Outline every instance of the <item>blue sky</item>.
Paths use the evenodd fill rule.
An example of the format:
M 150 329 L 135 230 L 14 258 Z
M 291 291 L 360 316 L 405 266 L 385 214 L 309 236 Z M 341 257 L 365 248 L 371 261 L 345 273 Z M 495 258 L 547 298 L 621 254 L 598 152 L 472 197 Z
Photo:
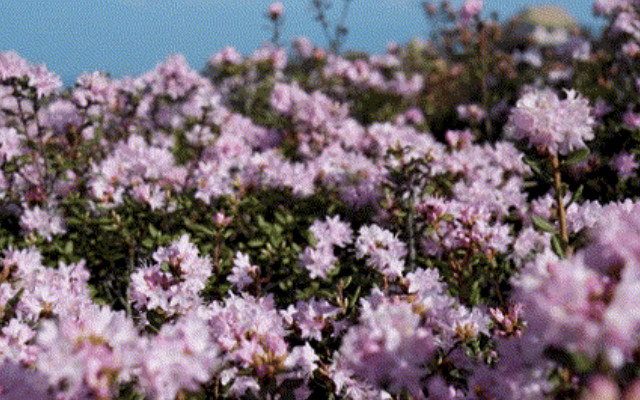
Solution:
M 0 6 L 0 50 L 14 50 L 31 61 L 45 64 L 52 70 L 63 77 L 66 84 L 72 83 L 75 77 L 84 72 L 99 70 L 107 71 L 117 77 L 137 75 L 152 68 L 171 54 L 183 53 L 194 68 L 200 69 L 213 52 L 231 44 L 247 55 L 269 37 L 264 14 L 271 0 L 92 0 L 76 1 L 40 0 L 4 0 Z M 392 41 L 403 43 L 417 36 L 426 37 L 428 26 L 419 8 L 420 0 L 353 0 L 348 22 L 351 30 L 345 48 L 376 52 L 382 52 L 386 43 Z M 313 20 L 309 0 L 282 0 L 285 6 L 285 21 L 284 36 L 285 42 L 298 35 L 306 35 L 315 42 L 324 45 L 322 34 Z M 583 0 L 557 0 L 550 3 L 565 6 L 580 22 L 595 26 L 599 23 L 591 15 L 592 2 Z M 542 3 L 538 1 L 523 1 L 485 0 L 485 10 L 498 10 L 502 19 L 511 15 L 523 6 Z M 341 0 L 333 0 L 338 7 Z M 462 1 L 450 0 L 455 5 Z

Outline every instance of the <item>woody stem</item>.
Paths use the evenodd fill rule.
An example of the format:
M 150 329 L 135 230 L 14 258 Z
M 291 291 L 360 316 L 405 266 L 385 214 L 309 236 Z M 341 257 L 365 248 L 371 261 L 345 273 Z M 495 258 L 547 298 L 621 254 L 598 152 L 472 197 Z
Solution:
M 560 234 L 560 240 L 563 251 L 565 255 L 570 255 L 572 249 L 570 248 L 569 243 L 566 212 L 563 200 L 563 193 L 561 176 L 560 163 L 557 153 L 553 152 L 550 157 L 553 169 L 554 185 L 556 201 L 556 207 L 557 219 L 559 224 Z

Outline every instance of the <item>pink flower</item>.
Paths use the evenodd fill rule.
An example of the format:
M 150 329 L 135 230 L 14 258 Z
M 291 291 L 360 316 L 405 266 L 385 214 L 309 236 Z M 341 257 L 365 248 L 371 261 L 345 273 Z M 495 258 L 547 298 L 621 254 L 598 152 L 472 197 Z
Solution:
M 241 290 L 244 290 L 254 282 L 259 272 L 259 267 L 250 263 L 249 256 L 238 251 L 233 262 L 234 266 L 232 269 L 232 273 L 227 279 L 234 284 L 234 286 Z
M 320 278 L 327 279 L 329 272 L 335 269 L 338 260 L 333 251 L 332 246 L 326 245 L 320 245 L 322 246 L 311 247 L 307 247 L 300 258 L 302 264 L 310 273 L 309 277 L 312 279 Z
M 8 80 L 14 78 L 21 79 L 26 78 L 28 86 L 36 90 L 36 94 L 38 98 L 46 97 L 57 92 L 62 86 L 62 82 L 58 76 L 48 71 L 45 66 L 39 66 L 33 65 L 22 58 L 15 52 L 0 53 L 0 80 Z
M 34 208 L 25 210 L 25 211 L 21 218 L 21 224 L 26 231 L 34 231 L 43 236 L 47 241 L 51 241 L 53 235 L 58 235 L 64 233 L 65 231 L 63 219 L 61 215 L 55 211 L 51 211 L 43 209 L 36 205 Z
M 178 320 L 176 324 L 163 326 L 158 334 L 146 343 L 146 350 L 140 363 L 139 373 L 141 386 L 157 400 L 173 400 L 181 389 L 198 390 L 201 384 L 207 382 L 220 365 L 219 350 L 203 321 L 193 315 Z
M 271 20 L 275 20 L 279 19 L 282 15 L 284 11 L 284 5 L 280 2 L 275 2 L 270 5 L 268 9 L 268 15 Z
M 625 112 L 623 115 L 622 119 L 624 123 L 630 127 L 635 129 L 640 128 L 640 115 L 639 113 L 635 113 L 629 110 L 629 111 Z
M 237 65 L 243 63 L 243 57 L 234 47 L 228 46 L 223 49 L 217 53 L 210 59 L 210 63 L 215 66 L 218 66 L 226 64 L 231 65 Z
M 476 104 L 469 104 L 467 105 L 458 105 L 456 109 L 458 114 L 458 117 L 462 120 L 468 121 L 476 124 L 482 121 L 486 116 L 486 111 L 480 106 Z
M 304 58 L 308 58 L 312 57 L 314 49 L 314 44 L 307 38 L 303 36 L 296 38 L 293 43 L 294 48 L 299 55 Z
M 511 112 L 505 131 L 507 135 L 517 139 L 525 139 L 542 154 L 555 153 L 565 155 L 576 149 L 586 147 L 584 141 L 594 139 L 593 126 L 595 122 L 587 100 L 579 95 L 573 90 L 566 90 L 566 99 L 561 100 L 556 93 L 549 89 L 530 91 L 520 98 Z
M 467 22 L 474 18 L 482 11 L 483 5 L 483 0 L 466 0 L 461 9 L 460 14 L 461 12 L 461 17 L 464 22 Z
M 403 258 L 407 252 L 405 245 L 390 231 L 383 229 L 376 225 L 370 225 L 361 227 L 358 234 L 355 245 L 356 249 L 356 256 L 359 258 L 367 257 L 367 265 L 376 269 L 384 275 L 391 277 L 396 277 L 401 276 L 404 268 L 404 262 Z
M 9 161 L 14 158 L 24 154 L 25 150 L 22 145 L 23 135 L 19 134 L 15 128 L 2 127 L 0 130 L 0 157 L 4 157 L 5 161 Z
M 339 247 L 343 247 L 352 241 L 352 230 L 348 224 L 340 220 L 340 217 L 337 215 L 333 217 L 326 217 L 324 221 L 316 220 L 310 228 L 310 230 L 316 240 L 320 243 L 330 245 L 334 245 Z
M 634 154 L 630 153 L 623 152 L 615 156 L 613 160 L 613 167 L 617 172 L 619 176 L 624 178 L 632 176 L 640 166 Z
M 445 138 L 448 144 L 453 148 L 463 149 L 476 138 L 470 129 L 466 129 L 464 130 L 447 130 L 445 134 Z
M 128 376 L 136 362 L 136 351 L 139 338 L 132 322 L 121 312 L 115 312 L 106 307 L 93 306 L 82 308 L 77 316 L 66 316 L 55 323 L 49 320 L 43 322 L 43 328 L 38 336 L 38 343 L 41 349 L 36 364 L 39 370 L 49 376 L 49 382 L 54 385 L 63 381 L 68 384 L 64 394 L 69 398 L 74 398 L 87 389 L 94 392 L 99 397 L 113 397 L 117 380 Z
M 340 313 L 340 309 L 331 305 L 325 300 L 320 301 L 313 299 L 307 302 L 299 301 L 295 306 L 290 305 L 288 309 L 283 312 L 284 319 L 290 324 L 298 328 L 301 332 L 300 337 L 307 339 L 314 339 L 318 341 L 322 341 L 323 333 L 327 327 L 334 327 L 336 330 L 336 316 Z
M 422 381 L 427 373 L 425 365 L 432 356 L 436 348 L 436 341 L 433 336 L 430 329 L 421 326 L 421 316 L 414 312 L 411 304 L 401 302 L 397 303 L 386 302 L 368 311 L 362 315 L 360 324 L 351 328 L 344 337 L 340 353 L 345 359 L 348 367 L 367 382 L 380 387 L 388 387 L 392 392 L 399 393 L 405 391 L 415 398 L 425 398 L 422 394 Z
M 593 4 L 593 11 L 595 15 L 606 15 L 614 13 L 612 12 L 618 11 L 624 8 L 626 4 L 626 0 L 596 0 Z
M 317 368 L 317 364 L 320 358 L 312 347 L 307 342 L 302 346 L 298 346 L 292 349 L 288 357 L 285 361 L 285 366 L 299 369 L 303 377 L 311 377 L 313 373 Z

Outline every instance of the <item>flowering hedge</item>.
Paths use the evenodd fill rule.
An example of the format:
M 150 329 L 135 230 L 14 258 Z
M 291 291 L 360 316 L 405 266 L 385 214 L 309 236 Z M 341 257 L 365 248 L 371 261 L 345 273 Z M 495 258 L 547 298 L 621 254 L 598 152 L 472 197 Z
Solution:
M 215 54 L 201 73 L 190 68 L 183 56 L 173 56 L 138 78 L 113 79 L 100 71 L 79 76 L 72 88 L 63 89 L 59 76 L 8 51 L 0 56 L 0 398 L 5 399 L 328 399 L 640 399 L 640 217 L 638 161 L 640 150 L 638 6 L 635 2 L 597 2 L 595 9 L 611 22 L 599 40 L 576 37 L 563 46 L 510 49 L 502 40 L 502 24 L 480 18 L 481 3 L 470 1 L 460 10 L 429 11 L 447 21 L 447 28 L 431 41 L 390 47 L 384 55 L 328 52 L 299 37 L 288 54 L 283 47 L 265 46 L 247 58 L 230 47 Z M 277 2 L 267 13 L 270 21 L 280 22 L 283 6 Z

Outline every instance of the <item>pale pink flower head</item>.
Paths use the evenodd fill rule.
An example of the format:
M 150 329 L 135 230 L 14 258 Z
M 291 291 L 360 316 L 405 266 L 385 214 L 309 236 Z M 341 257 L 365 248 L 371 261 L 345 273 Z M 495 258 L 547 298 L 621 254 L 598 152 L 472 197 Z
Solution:
M 229 225 L 231 223 L 232 219 L 231 217 L 227 216 L 222 212 L 217 212 L 214 217 L 214 222 L 220 227 L 225 227 Z
M 232 269 L 232 274 L 227 278 L 232 284 L 240 290 L 245 290 L 249 285 L 253 284 L 259 273 L 259 267 L 251 263 L 248 255 L 238 251 L 233 261 L 234 266 Z
M 201 384 L 210 380 L 213 373 L 219 369 L 221 361 L 218 347 L 214 342 L 204 321 L 199 318 L 194 314 L 189 314 L 171 325 L 164 325 L 158 334 L 145 343 L 146 348 L 142 357 L 138 374 L 140 385 L 150 398 L 161 400 L 172 400 L 177 398 L 179 391 L 196 391 L 201 388 Z
M 633 42 L 627 42 L 629 43 L 625 43 L 622 47 L 622 53 L 630 57 L 637 57 L 640 53 L 640 45 L 637 44 L 639 43 Z
M 21 135 L 15 128 L 11 127 L 2 127 L 0 130 L 0 158 L 4 158 L 7 162 L 25 153 L 25 148 L 23 147 L 22 142 L 24 138 L 24 135 Z
M 4 81 L 14 79 L 24 79 L 29 87 L 35 90 L 37 98 L 45 97 L 56 93 L 62 86 L 62 81 L 57 75 L 47 70 L 46 66 L 42 65 L 33 65 L 21 57 L 14 51 L 0 53 L 0 80 Z
M 35 207 L 24 211 L 20 221 L 22 226 L 26 231 L 30 232 L 34 231 L 43 236 L 47 241 L 51 241 L 53 235 L 58 235 L 65 232 L 64 221 L 62 216 L 55 210 L 48 210 L 35 206 Z
M 595 120 L 592 115 L 592 110 L 587 101 L 573 90 L 566 90 L 566 99 L 561 99 L 552 89 L 531 90 L 519 99 L 512 111 L 505 129 L 506 135 L 517 139 L 525 139 L 542 154 L 550 154 L 557 153 L 565 155 L 576 149 L 586 147 L 585 141 L 594 139 L 593 127 Z
M 462 105 L 462 104 L 457 106 L 456 110 L 460 119 L 466 121 L 473 123 L 478 123 L 482 121 L 486 116 L 486 111 L 480 106 L 476 104 L 468 104 Z
M 341 221 L 339 216 L 337 215 L 333 217 L 326 217 L 324 221 L 320 220 L 315 220 L 310 229 L 310 230 L 319 244 L 325 244 L 331 246 L 343 247 L 352 241 L 352 230 L 348 223 Z
M 162 63 L 157 65 L 155 69 L 146 73 L 135 81 L 135 85 L 141 88 L 148 87 L 153 95 L 158 96 L 167 96 L 173 100 L 185 97 L 192 91 L 202 87 L 207 87 L 208 81 L 196 71 L 191 68 L 183 55 L 176 54 L 169 57 Z
M 631 128 L 634 129 L 640 128 L 640 114 L 638 113 L 634 113 L 633 111 L 629 110 L 623 114 L 622 120 L 624 124 L 625 124 Z
M 366 257 L 368 266 L 376 269 L 384 275 L 392 278 L 397 277 L 402 275 L 404 267 L 404 258 L 407 253 L 405 244 L 398 239 L 396 235 L 391 232 L 376 225 L 368 225 L 360 228 L 355 244 L 356 250 L 356 257 L 361 258 Z
M 466 0 L 462 7 L 460 12 L 463 22 L 467 22 L 479 15 L 482 10 L 483 6 L 483 0 Z
M 620 390 L 616 382 L 612 378 L 605 375 L 595 375 L 589 379 L 586 390 L 582 394 L 581 398 L 588 398 L 596 400 L 611 400 L 620 398 Z
M 608 15 L 620 10 L 626 5 L 626 0 L 596 0 L 593 4 L 593 11 L 595 15 Z
M 304 58 L 308 58 L 312 57 L 315 48 L 312 42 L 306 37 L 300 36 L 295 39 L 293 43 L 294 48 L 299 55 Z
M 300 260 L 303 266 L 309 271 L 311 280 L 319 277 L 325 280 L 328 276 L 328 273 L 335 268 L 338 260 L 334 253 L 332 246 L 324 244 L 319 245 L 321 246 L 313 247 L 307 247 L 300 257 Z
M 473 132 L 469 129 L 462 130 L 448 130 L 445 134 L 445 138 L 448 144 L 453 148 L 459 149 L 463 149 L 469 145 L 475 138 Z
M 228 46 L 224 48 L 217 53 L 211 58 L 209 62 L 214 66 L 218 66 L 226 64 L 231 65 L 236 65 L 241 64 L 244 60 L 243 56 L 237 51 L 235 47 Z
M 384 302 L 363 311 L 359 324 L 352 327 L 343 338 L 343 342 L 339 351 L 348 369 L 368 383 L 377 387 L 383 387 L 393 393 L 407 392 L 414 398 L 422 398 L 422 381 L 428 373 L 424 366 L 431 358 L 436 347 L 436 341 L 430 329 L 422 325 L 420 315 L 415 313 L 411 304 L 403 302 Z
M 105 306 L 94 305 L 80 309 L 78 315 L 62 317 L 56 322 L 50 320 L 44 321 L 37 339 L 41 351 L 36 362 L 37 369 L 48 376 L 49 383 L 57 385 L 64 381 L 66 385 L 64 396 L 68 398 L 80 398 L 80 394 L 88 390 L 95 393 L 97 398 L 111 398 L 117 389 L 117 383 L 120 378 L 125 379 L 133 369 L 136 362 L 135 357 L 139 337 L 132 321 L 121 312 L 115 312 Z
M 275 21 L 276 20 L 280 18 L 284 12 L 284 6 L 282 2 L 274 2 L 269 6 L 268 11 L 268 15 L 270 19 Z
M 638 162 L 636 159 L 635 155 L 631 153 L 623 152 L 614 157 L 612 161 L 612 164 L 619 176 L 624 178 L 632 176 L 637 170 L 639 166 Z

